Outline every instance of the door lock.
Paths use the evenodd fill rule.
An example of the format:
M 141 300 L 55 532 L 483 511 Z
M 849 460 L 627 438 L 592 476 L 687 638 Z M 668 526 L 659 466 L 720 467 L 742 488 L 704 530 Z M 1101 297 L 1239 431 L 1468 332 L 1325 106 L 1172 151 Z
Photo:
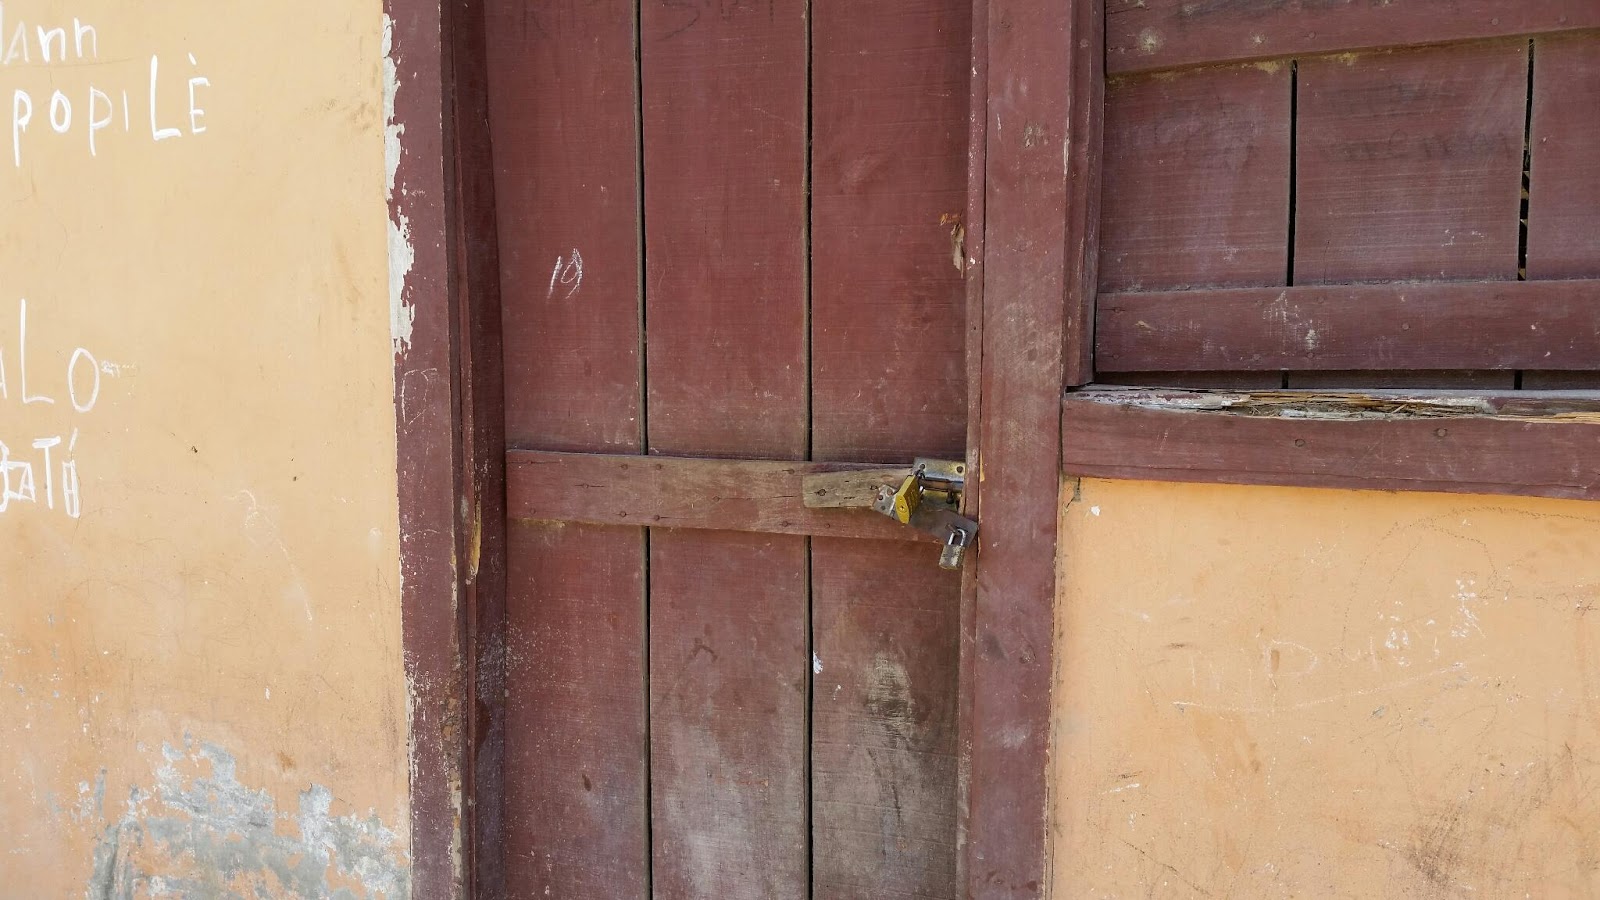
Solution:
M 978 523 L 960 514 L 965 481 L 966 463 L 918 458 L 910 469 L 818 474 L 805 479 L 806 505 L 812 507 L 869 507 L 877 512 L 913 529 L 932 535 L 941 542 L 940 567 L 947 569 L 959 569 L 978 532 Z M 870 492 L 861 490 L 863 479 L 870 479 L 877 485 Z
M 873 507 L 876 511 L 901 523 L 939 538 L 943 544 L 939 564 L 944 569 L 959 569 L 978 528 L 976 522 L 961 515 L 960 510 L 966 471 L 965 463 L 917 458 L 910 473 L 898 486 L 886 485 L 880 487 Z

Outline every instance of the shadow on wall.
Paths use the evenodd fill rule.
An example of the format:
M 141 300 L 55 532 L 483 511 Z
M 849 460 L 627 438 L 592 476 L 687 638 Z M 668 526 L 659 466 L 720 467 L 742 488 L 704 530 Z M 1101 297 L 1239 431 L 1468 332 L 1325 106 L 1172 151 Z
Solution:
M 163 746 L 164 764 L 157 769 L 154 789 L 132 788 L 123 817 L 107 827 L 96 848 L 87 896 L 91 900 L 127 900 L 149 896 L 198 896 L 228 898 L 270 897 L 398 900 L 410 896 L 409 865 L 403 851 L 403 836 L 386 827 L 376 816 L 331 816 L 332 792 L 317 784 L 300 793 L 298 812 L 278 812 L 270 793 L 238 782 L 234 757 L 222 748 L 204 742 L 196 747 L 186 738 L 184 750 Z M 103 804 L 103 779 L 90 803 Z

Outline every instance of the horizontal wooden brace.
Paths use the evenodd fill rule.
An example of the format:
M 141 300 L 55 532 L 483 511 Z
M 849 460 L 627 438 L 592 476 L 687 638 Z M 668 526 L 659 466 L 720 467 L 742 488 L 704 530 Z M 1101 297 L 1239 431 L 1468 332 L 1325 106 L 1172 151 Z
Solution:
M 808 508 L 805 479 L 819 474 L 856 471 L 906 475 L 911 468 L 892 470 L 866 464 L 713 459 L 513 450 L 507 452 L 508 516 L 516 518 L 612 525 L 705 529 L 906 541 L 934 541 L 933 537 L 901 525 L 867 508 Z
M 1097 305 L 1096 368 L 1100 373 L 1125 372 L 1460 369 L 1600 370 L 1600 280 L 1557 281 L 1384 284 L 1101 294 Z
M 1600 4 L 1590 0 L 1409 0 L 1383 3 L 1366 0 L 1253 0 L 1106 0 L 1107 24 L 1106 68 L 1112 75 L 1171 68 L 1483 39 L 1539 35 L 1600 27 Z
M 1063 468 L 1067 475 L 1148 480 L 1521 495 L 1600 500 L 1600 401 L 1574 392 L 1521 392 L 1502 394 L 1383 392 L 1360 393 L 1167 391 L 1092 389 L 1067 395 L 1063 418 Z

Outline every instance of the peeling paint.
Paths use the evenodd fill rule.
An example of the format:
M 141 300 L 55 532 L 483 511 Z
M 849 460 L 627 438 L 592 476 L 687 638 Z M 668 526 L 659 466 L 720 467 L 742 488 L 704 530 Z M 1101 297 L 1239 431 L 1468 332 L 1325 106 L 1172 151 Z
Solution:
M 416 310 L 407 302 L 405 295 L 406 284 L 415 264 L 415 252 L 408 219 L 397 205 L 396 185 L 398 170 L 403 153 L 402 140 L 406 126 L 397 121 L 396 103 L 399 87 L 399 79 L 393 44 L 394 20 L 386 14 L 384 18 L 383 54 L 386 183 L 391 210 L 388 226 L 389 290 L 393 348 L 397 356 L 409 352 Z
M 297 812 L 278 812 L 269 791 L 239 783 L 235 758 L 219 746 L 186 742 L 184 750 L 163 746 L 164 763 L 155 770 L 155 789 L 132 788 L 122 818 L 106 827 L 93 855 L 92 871 L 86 892 L 87 900 L 132 900 L 136 897 L 295 898 L 332 898 L 336 900 L 402 900 L 410 896 L 409 866 L 402 852 L 403 838 L 373 815 L 332 815 L 333 792 L 317 783 L 300 792 Z

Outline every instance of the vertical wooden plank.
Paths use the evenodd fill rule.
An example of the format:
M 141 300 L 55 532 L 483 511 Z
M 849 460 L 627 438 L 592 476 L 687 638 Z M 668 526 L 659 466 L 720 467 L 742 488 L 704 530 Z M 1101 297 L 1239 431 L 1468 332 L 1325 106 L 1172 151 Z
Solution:
M 977 899 L 1040 897 L 1045 892 L 1047 765 L 1050 727 L 1055 555 L 1060 453 L 1059 431 L 1064 348 L 1082 345 L 1075 331 L 1088 325 L 1067 293 L 1081 278 L 1085 255 L 1065 252 L 1087 223 L 1069 220 L 1071 182 L 1064 166 L 1074 103 L 1090 102 L 1094 92 L 1075 78 L 1077 54 L 1101 52 L 1093 40 L 1080 44 L 1093 30 L 1096 1 L 991 0 L 987 8 L 988 125 L 981 414 L 979 452 L 984 526 L 980 536 L 970 636 L 963 635 L 963 687 L 971 686 L 969 725 L 964 727 L 968 788 L 963 835 L 964 891 Z M 1089 203 L 1088 217 L 1098 217 L 1097 204 Z
M 642 449 L 640 326 L 639 164 L 634 5 L 626 0 L 539 3 L 487 0 L 490 117 L 495 155 L 506 365 L 506 430 L 510 445 L 551 450 L 638 452 Z M 649 881 L 644 612 L 645 555 L 643 529 L 536 526 L 514 525 L 509 548 L 506 740 L 506 882 L 508 896 L 645 898 Z
M 654 529 L 651 538 L 650 601 L 651 739 L 654 896 L 666 900 L 704 898 L 796 900 L 809 896 L 806 809 L 807 599 L 805 539 L 786 536 Z
M 1104 178 L 1099 284 L 1106 291 L 1271 286 L 1286 284 L 1289 222 L 1291 78 L 1287 62 L 1255 66 L 1227 67 L 1116 79 L 1107 86 Z
M 965 260 L 971 5 L 963 0 L 930 0 L 865 6 L 834 0 L 813 3 L 813 180 L 812 279 L 813 450 L 815 458 L 903 463 L 916 455 L 964 458 L 967 425 Z M 956 758 L 959 579 L 937 568 L 934 548 L 874 542 L 813 540 L 814 669 L 812 747 L 814 895 L 829 898 L 955 897 Z
M 1074 388 L 1093 381 L 1095 301 L 1098 290 L 1099 245 L 1103 218 L 1101 208 L 1103 185 L 1105 74 L 1105 10 L 1103 0 L 1071 3 L 1072 23 L 1069 43 L 1062 48 L 1070 60 L 1069 82 L 1070 86 L 1064 165 L 1067 181 L 1066 194 L 1065 309 L 1063 332 L 1063 384 Z
M 926 545 L 820 538 L 813 540 L 816 647 L 814 665 L 815 896 L 831 898 L 955 898 L 961 896 L 956 880 L 956 703 L 960 576 L 936 567 L 937 549 Z
M 504 762 L 505 732 L 506 567 L 507 551 L 502 320 L 493 162 L 488 110 L 485 6 L 477 0 L 456 0 L 447 10 L 445 30 L 450 37 L 449 77 L 454 93 L 455 228 L 451 232 L 457 276 L 460 407 L 463 471 L 460 484 L 464 538 L 462 593 L 469 645 L 468 784 L 470 831 L 467 868 L 471 875 L 471 896 L 487 898 L 505 897 Z
M 640 449 L 639 214 L 634 5 L 626 0 L 532 2 L 487 0 L 490 115 L 494 147 L 506 356 L 507 434 L 514 446 L 548 450 L 636 452 Z
M 1535 46 L 1531 147 L 1530 194 L 1527 247 L 1527 275 L 1528 279 L 1600 277 L 1600 114 L 1600 36 L 1594 33 L 1539 40 Z
M 646 702 L 644 688 L 643 548 L 639 529 L 522 521 L 509 528 L 509 594 L 506 715 L 507 719 L 505 862 L 507 897 L 643 898 L 648 895 L 645 780 Z
M 808 442 L 806 355 L 806 259 L 807 26 L 804 0 L 692 4 L 668 0 L 645 0 L 642 26 L 643 104 L 647 281 L 649 440 L 652 451 L 759 458 L 803 459 Z
M 812 307 L 813 445 L 815 459 L 904 462 L 909 452 L 958 453 L 964 448 L 966 413 L 963 273 L 970 5 L 956 0 L 922 0 L 865 7 L 840 0 L 814 2 Z
M 641 24 L 648 356 L 648 444 L 653 453 L 803 459 L 807 452 L 806 172 L 808 28 L 804 0 L 707 4 L 644 0 Z M 654 531 L 650 551 L 650 667 L 654 892 L 656 897 L 799 898 L 808 894 L 806 755 L 807 609 L 805 538 Z
M 1324 57 L 1299 62 L 1297 217 L 1294 266 L 1296 284 L 1403 279 L 1511 279 L 1517 277 L 1521 179 L 1527 88 L 1527 41 L 1509 41 L 1408 51 Z
M 458 488 L 463 471 L 456 435 L 462 425 L 455 383 L 458 312 L 451 281 L 449 136 L 452 129 L 446 79 L 445 8 L 439 0 L 386 0 L 387 29 L 384 68 L 392 105 L 386 111 L 391 135 L 388 198 L 391 234 L 406 234 L 405 252 L 390 252 L 391 307 L 410 322 L 407 336 L 396 335 L 394 362 L 402 619 L 407 683 L 412 690 L 410 820 L 413 895 L 427 898 L 454 898 L 466 890 L 466 731 L 462 710 L 467 700 L 461 584 L 463 536 Z

